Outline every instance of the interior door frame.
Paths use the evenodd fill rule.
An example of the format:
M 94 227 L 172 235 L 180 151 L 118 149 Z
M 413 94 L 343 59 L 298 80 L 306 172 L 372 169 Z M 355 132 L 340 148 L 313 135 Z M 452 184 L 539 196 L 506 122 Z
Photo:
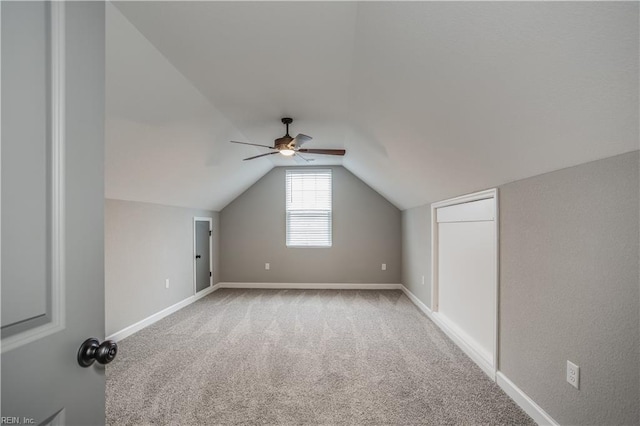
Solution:
M 499 289 L 500 275 L 499 260 L 500 256 L 499 237 L 499 201 L 497 188 L 490 189 L 445 200 L 431 204 L 431 287 L 432 302 L 431 307 L 433 317 L 446 334 L 472 358 L 491 379 L 495 381 L 497 372 L 499 368 Z M 482 357 L 477 354 L 474 348 L 466 344 L 466 341 L 453 330 L 440 320 L 438 315 L 439 307 L 438 299 L 439 293 L 438 249 L 439 245 L 438 234 L 437 209 L 486 199 L 493 199 L 495 215 L 495 228 L 494 239 L 495 255 L 494 270 L 495 282 L 492 289 L 495 308 L 492 314 L 493 318 L 494 347 L 492 365 L 487 364 Z
M 196 253 L 197 249 L 196 246 L 196 226 L 197 222 L 205 222 L 205 221 L 209 223 L 209 258 L 210 270 L 209 285 L 207 288 L 213 287 L 213 219 L 209 217 L 194 217 L 193 220 L 193 287 L 193 294 L 196 295 L 197 293 L 197 269 L 196 262 L 197 264 Z M 200 291 L 206 290 L 205 288 Z

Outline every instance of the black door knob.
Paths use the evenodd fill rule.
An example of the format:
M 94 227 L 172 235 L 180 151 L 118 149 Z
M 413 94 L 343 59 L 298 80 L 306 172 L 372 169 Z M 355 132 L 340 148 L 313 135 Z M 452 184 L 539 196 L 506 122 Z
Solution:
M 201 257 L 201 255 L 196 255 L 196 259 L 202 258 Z
M 106 340 L 100 344 L 98 339 L 92 338 L 88 338 L 81 346 L 78 352 L 77 359 L 80 366 L 85 367 L 89 367 L 96 361 L 101 364 L 108 364 L 116 357 L 118 348 L 117 343 L 111 340 Z

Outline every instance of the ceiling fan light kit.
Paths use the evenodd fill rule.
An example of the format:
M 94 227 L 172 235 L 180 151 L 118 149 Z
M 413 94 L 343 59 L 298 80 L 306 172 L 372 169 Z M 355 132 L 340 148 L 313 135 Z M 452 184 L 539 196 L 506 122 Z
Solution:
M 246 161 L 274 154 L 280 154 L 287 157 L 291 157 L 295 156 L 306 162 L 313 161 L 312 159 L 307 159 L 298 153 L 312 154 L 345 156 L 346 151 L 343 149 L 305 149 L 299 148 L 305 143 L 313 138 L 303 134 L 299 134 L 294 138 L 289 135 L 289 125 L 293 122 L 292 118 L 285 117 L 280 120 L 286 127 L 286 134 L 282 137 L 275 139 L 273 146 L 262 145 L 258 144 L 234 141 L 229 141 L 232 143 L 256 146 L 267 148 L 274 151 L 243 159 Z

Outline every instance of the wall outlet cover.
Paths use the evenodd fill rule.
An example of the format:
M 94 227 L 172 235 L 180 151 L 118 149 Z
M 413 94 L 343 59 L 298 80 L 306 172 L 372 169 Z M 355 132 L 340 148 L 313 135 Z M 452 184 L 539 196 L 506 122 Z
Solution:
M 567 361 L 567 367 L 566 378 L 567 382 L 573 386 L 577 389 L 579 389 L 580 376 L 579 371 L 579 366 L 575 364 L 568 360 Z
M 270 270 L 270 263 L 265 263 L 265 270 Z

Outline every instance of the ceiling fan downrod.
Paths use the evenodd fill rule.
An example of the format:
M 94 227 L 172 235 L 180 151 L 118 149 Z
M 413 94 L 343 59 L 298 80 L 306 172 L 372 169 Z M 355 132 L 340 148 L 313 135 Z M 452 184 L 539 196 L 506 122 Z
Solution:
M 289 132 L 289 124 L 291 124 L 293 120 L 291 119 L 293 118 L 285 117 L 281 119 L 282 123 L 285 124 L 286 128 L 286 137 L 290 137 Z

